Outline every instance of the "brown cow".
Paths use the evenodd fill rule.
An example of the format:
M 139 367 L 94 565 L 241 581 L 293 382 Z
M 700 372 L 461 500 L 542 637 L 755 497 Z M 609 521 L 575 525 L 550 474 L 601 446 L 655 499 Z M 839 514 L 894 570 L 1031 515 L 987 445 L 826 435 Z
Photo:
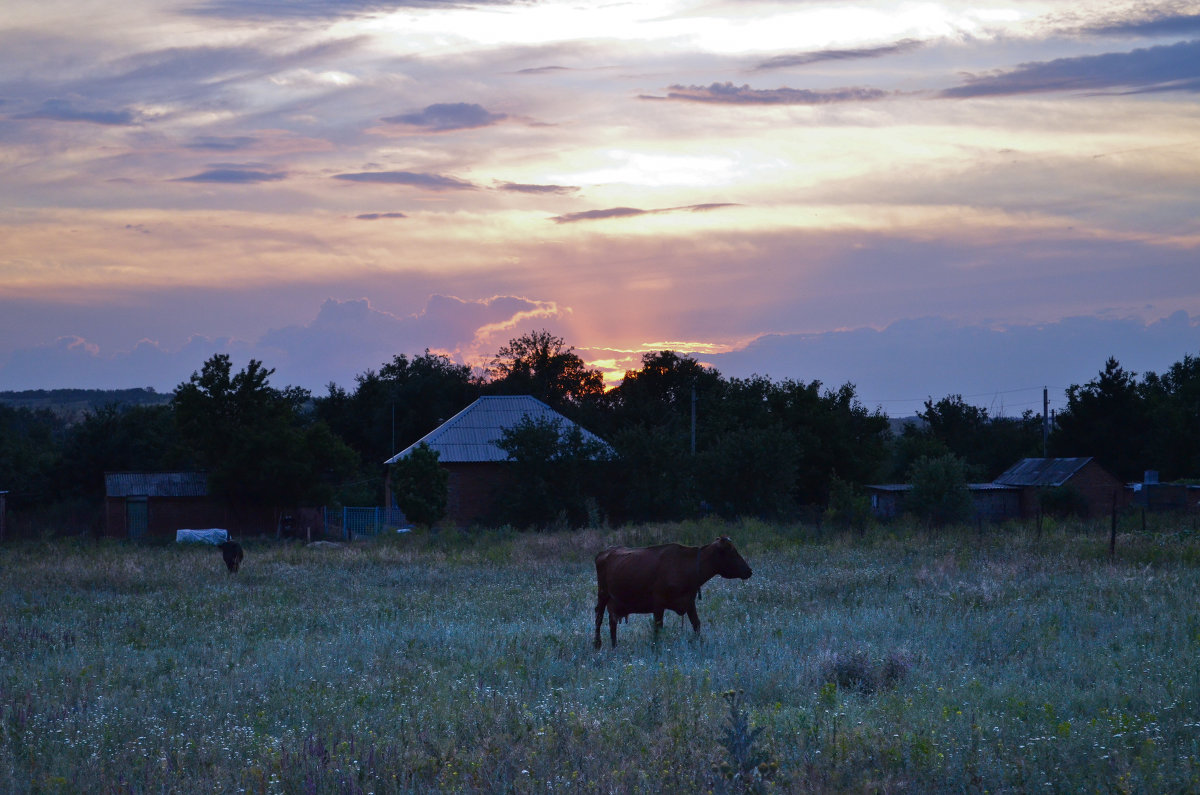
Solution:
M 243 548 L 235 542 L 228 540 L 218 545 L 221 550 L 223 559 L 227 567 L 230 574 L 237 573 L 244 556 Z
M 608 610 L 612 647 L 616 645 L 617 622 L 631 614 L 653 613 L 655 633 L 663 626 L 664 612 L 668 609 L 688 616 L 695 632 L 699 634 L 700 624 L 695 603 L 702 586 L 714 576 L 745 579 L 751 577 L 752 571 L 728 537 L 723 536 L 701 548 L 673 543 L 641 548 L 611 547 L 599 553 L 595 560 L 598 582 L 598 599 L 595 611 L 595 648 L 603 646 L 600 634 L 604 611 Z

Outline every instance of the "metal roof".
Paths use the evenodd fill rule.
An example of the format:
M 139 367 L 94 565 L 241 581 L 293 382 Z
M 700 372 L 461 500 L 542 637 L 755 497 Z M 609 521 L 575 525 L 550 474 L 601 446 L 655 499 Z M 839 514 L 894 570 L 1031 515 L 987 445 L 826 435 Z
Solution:
M 208 495 L 208 487 L 207 474 L 203 472 L 114 472 L 105 474 L 105 491 L 107 497 L 128 497 L 132 496 L 159 497 L 199 497 Z
M 1057 487 L 1062 485 L 1091 461 L 1092 457 L 1080 457 L 1076 458 L 1027 458 L 1020 461 L 995 479 L 996 484 L 1022 487 L 1031 486 Z
M 518 425 L 525 417 L 535 421 L 558 421 L 564 431 L 577 425 L 541 401 L 529 395 L 514 396 L 488 396 L 480 398 L 422 438 L 384 462 L 389 465 L 406 456 L 423 443 L 438 453 L 440 463 L 504 462 L 508 460 L 507 454 L 497 444 L 503 437 L 503 431 Z M 601 439 L 585 429 L 580 428 L 584 438 L 608 447 Z
M 865 488 L 881 492 L 891 492 L 896 493 L 913 491 L 913 485 L 906 483 L 895 483 L 891 484 L 877 484 L 867 485 Z M 1012 490 L 1013 487 L 995 482 L 989 483 L 972 483 L 966 484 L 966 488 L 970 491 L 1005 491 Z

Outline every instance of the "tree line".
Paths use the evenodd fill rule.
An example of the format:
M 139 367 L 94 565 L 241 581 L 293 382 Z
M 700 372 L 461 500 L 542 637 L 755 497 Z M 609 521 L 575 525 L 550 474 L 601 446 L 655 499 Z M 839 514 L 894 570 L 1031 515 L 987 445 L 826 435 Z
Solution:
M 207 470 L 213 494 L 233 502 L 276 506 L 382 504 L 385 461 L 484 394 L 531 394 L 604 439 L 610 448 L 596 449 L 558 427 L 527 423 L 508 432 L 502 445 L 519 474 L 495 520 L 520 526 L 579 525 L 602 518 L 612 522 L 675 520 L 710 513 L 726 516 L 852 516 L 863 511 L 863 484 L 901 481 L 948 466 L 964 480 L 989 481 L 1021 458 L 1043 455 L 1043 418 L 1029 410 L 1018 417 L 995 416 L 955 395 L 926 401 L 916 420 L 894 434 L 888 416 L 861 403 L 852 383 L 830 388 L 816 380 L 727 377 L 687 355 L 668 350 L 651 352 L 611 390 L 563 339 L 542 329 L 511 339 L 477 372 L 438 353 L 402 354 L 357 376 L 352 389 L 329 383 L 324 395 L 269 383 L 274 371 L 255 359 L 236 373 L 228 354 L 213 355 L 160 405 L 109 404 L 71 423 L 44 409 L 0 405 L 0 490 L 7 490 L 10 511 L 33 513 L 72 507 L 98 525 L 104 471 Z M 1164 373 L 1131 374 L 1110 358 L 1094 380 L 1067 388 L 1067 405 L 1055 418 L 1046 448 L 1051 456 L 1092 456 L 1122 480 L 1139 479 L 1143 469 L 1158 469 L 1165 481 L 1200 476 L 1200 358 L 1187 355 Z

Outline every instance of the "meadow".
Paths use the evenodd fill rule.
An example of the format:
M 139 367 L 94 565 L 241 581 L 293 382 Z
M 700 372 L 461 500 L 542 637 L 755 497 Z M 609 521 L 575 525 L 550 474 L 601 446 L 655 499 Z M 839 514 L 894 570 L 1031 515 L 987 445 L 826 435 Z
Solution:
M 1200 792 L 1200 539 L 1190 524 L 1122 534 L 1110 561 L 1106 528 L 1048 526 L 1041 535 L 1019 527 L 925 531 L 901 526 L 858 534 L 823 533 L 806 526 L 709 522 L 558 533 L 414 533 L 329 548 L 250 540 L 242 572 L 230 577 L 213 547 L 60 540 L 0 546 L 0 792 L 744 792 Z M 702 641 L 673 613 L 656 640 L 647 615 L 621 625 L 617 649 L 593 650 L 594 554 L 609 543 L 705 542 L 729 534 L 755 571 L 751 580 L 709 582 L 699 606 Z

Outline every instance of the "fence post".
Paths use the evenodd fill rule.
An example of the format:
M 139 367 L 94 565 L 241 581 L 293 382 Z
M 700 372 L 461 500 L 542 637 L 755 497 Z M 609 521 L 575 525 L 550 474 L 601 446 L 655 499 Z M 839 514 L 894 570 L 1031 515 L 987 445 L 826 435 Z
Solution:
M 1115 549 L 1117 529 L 1117 497 L 1116 492 L 1113 492 L 1112 515 L 1111 522 L 1110 545 L 1110 562 L 1115 556 Z
M 343 510 L 343 531 L 345 540 L 351 540 L 351 535 L 348 520 L 347 508 L 344 505 Z

